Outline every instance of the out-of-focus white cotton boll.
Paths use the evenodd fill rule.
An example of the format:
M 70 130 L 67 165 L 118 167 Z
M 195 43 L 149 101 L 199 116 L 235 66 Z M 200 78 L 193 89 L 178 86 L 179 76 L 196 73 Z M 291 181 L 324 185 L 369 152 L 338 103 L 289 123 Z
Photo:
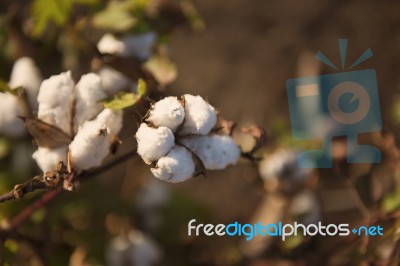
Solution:
M 111 34 L 105 34 L 100 40 L 97 45 L 99 52 L 103 54 L 110 54 L 117 55 L 123 57 L 127 57 L 134 56 L 142 60 L 147 59 L 151 54 L 157 37 L 156 33 L 152 32 L 148 32 L 142 34 L 125 36 L 121 39 L 117 38 Z
M 267 156 L 263 159 L 259 165 L 259 172 L 261 176 L 264 180 L 279 179 L 277 180 L 288 179 L 294 181 L 302 181 L 311 173 L 310 169 L 300 168 L 297 160 L 298 152 L 292 150 L 284 149 L 280 149 Z
M 102 111 L 101 111 L 95 119 L 98 123 L 108 128 L 112 134 L 118 134 L 122 128 L 123 124 L 123 111 L 121 110 L 114 110 L 107 108 L 106 108 Z
M 226 168 L 229 164 L 236 164 L 240 157 L 241 153 L 239 147 L 235 144 L 233 140 L 230 136 L 220 135 L 213 135 L 209 136 L 192 136 L 182 139 L 181 142 L 183 144 L 194 152 L 202 161 L 206 169 L 213 170 L 217 170 Z
M 97 45 L 97 48 L 101 54 L 121 54 L 124 49 L 124 43 L 120 40 L 114 37 L 114 35 L 110 34 L 105 34 L 100 40 Z
M 74 132 L 77 132 L 79 127 L 86 121 L 93 119 L 103 108 L 99 101 L 107 97 L 102 85 L 101 78 L 97 75 L 93 73 L 88 73 L 90 74 L 83 75 L 80 80 L 76 85 L 74 93 L 75 107 L 74 128 Z
M 38 98 L 39 107 L 38 114 L 39 119 L 50 124 L 59 128 L 68 134 L 71 134 L 70 125 L 71 120 L 70 99 L 72 91 L 74 87 L 74 82 L 72 79 L 70 71 L 50 77 L 49 79 L 43 81 L 40 87 Z
M 28 57 L 22 57 L 15 62 L 13 66 L 9 83 L 10 87 L 14 88 L 20 86 L 22 86 L 26 91 L 30 105 L 33 110 L 37 110 L 38 105 L 37 100 L 40 85 L 42 81 L 42 77 L 40 71 L 33 60 Z
M 160 158 L 154 168 L 150 168 L 153 174 L 156 178 L 169 182 L 174 183 L 182 182 L 192 177 L 195 171 L 195 165 L 191 153 L 185 148 L 181 146 L 174 146 L 171 150 L 166 156 Z
M 184 95 L 185 101 L 185 120 L 182 128 L 178 134 L 183 135 L 197 134 L 204 135 L 208 134 L 215 125 L 217 120 L 217 116 L 214 108 L 209 104 L 200 96 L 195 96 L 188 94 Z
M 162 253 L 158 245 L 151 238 L 140 231 L 136 230 L 132 230 L 129 234 L 128 237 L 132 244 L 132 248 L 130 253 L 130 257 L 131 265 L 140 266 L 152 266 L 156 265 L 161 262 Z
M 181 102 L 179 101 L 177 97 L 171 97 L 167 97 L 155 103 L 150 112 L 147 121 L 151 122 L 156 126 L 164 126 L 170 128 L 174 133 L 177 128 L 183 121 L 185 117 L 185 112 Z
M 0 134 L 6 135 L 10 137 L 20 137 L 26 132 L 23 121 L 17 117 L 21 114 L 20 113 L 18 105 L 18 98 L 10 94 L 4 93 L 0 93 Z
M 157 160 L 169 152 L 172 147 L 173 147 L 175 139 L 173 133 L 169 128 L 165 127 L 161 127 L 155 128 L 149 127 L 146 123 L 142 123 L 139 128 L 136 134 L 136 138 L 138 143 L 137 153 L 141 156 L 145 163 L 149 164 Z
M 124 44 L 123 50 L 121 54 L 123 55 L 121 56 L 135 56 L 140 59 L 144 60 L 150 57 L 157 37 L 156 33 L 152 32 L 148 32 L 143 34 L 133 35 L 127 36 L 122 39 L 122 41 Z
M 109 96 L 113 95 L 120 91 L 129 90 L 135 87 L 135 84 L 126 76 L 120 72 L 112 68 L 108 67 L 103 67 L 98 71 L 98 75 L 100 76 L 103 86 L 103 87 L 107 94 Z
M 110 149 L 111 139 L 109 129 L 105 127 L 97 121 L 86 121 L 80 128 L 77 134 L 74 139 L 69 146 L 70 151 L 73 162 L 73 165 L 79 169 L 84 170 L 101 165 L 102 162 L 105 158 L 110 152 L 109 147 Z
M 54 149 L 44 148 L 46 147 L 40 147 L 33 153 L 32 157 L 37 163 L 40 169 L 45 173 L 48 171 L 52 171 L 54 169 L 55 165 L 61 161 L 65 163 L 67 162 L 67 158 L 68 146 L 64 146 Z

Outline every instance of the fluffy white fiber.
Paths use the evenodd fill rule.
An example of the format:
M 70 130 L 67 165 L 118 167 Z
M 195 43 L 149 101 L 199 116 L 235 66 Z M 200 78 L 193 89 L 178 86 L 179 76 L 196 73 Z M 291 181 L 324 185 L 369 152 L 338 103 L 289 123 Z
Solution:
M 103 67 L 98 71 L 98 75 L 100 76 L 102 83 L 104 89 L 108 96 L 114 95 L 118 92 L 125 90 L 129 90 L 134 87 L 135 87 L 135 84 L 126 76 L 120 72 L 110 67 Z
M 9 85 L 12 89 L 21 85 L 25 90 L 27 94 L 30 105 L 33 110 L 37 110 L 38 103 L 36 98 L 38 94 L 40 85 L 42 81 L 41 73 L 35 63 L 31 58 L 27 57 L 22 57 L 14 63 L 10 78 Z
M 150 127 L 145 123 L 142 123 L 139 128 L 136 134 L 136 138 L 138 143 L 138 147 L 137 152 L 147 164 L 149 164 L 157 160 L 169 152 L 174 145 L 175 138 L 172 132 L 169 128 L 165 127 L 160 127 L 156 128 Z
M 74 139 L 69 146 L 74 167 L 83 170 L 99 166 L 107 155 L 109 154 L 110 150 L 109 150 L 111 142 L 109 129 L 97 121 L 87 121 L 82 125 Z
M 185 120 L 182 128 L 179 134 L 182 135 L 197 134 L 204 135 L 208 134 L 215 125 L 217 120 L 217 116 L 214 108 L 209 104 L 200 96 L 195 96 L 188 94 L 184 95 L 185 103 Z
M 226 167 L 231 164 L 236 164 L 240 157 L 241 152 L 238 146 L 234 143 L 233 139 L 229 136 L 215 135 L 209 136 L 193 136 L 182 139 L 181 142 L 195 153 L 202 160 L 204 165 L 206 169 L 211 170 L 215 170 L 227 168 Z
M 45 173 L 48 171 L 52 171 L 54 169 L 55 165 L 61 161 L 65 163 L 67 162 L 67 156 L 68 148 L 67 146 L 63 146 L 55 149 L 50 149 L 43 147 L 39 147 L 38 150 L 33 153 L 32 158 L 35 159 L 40 169 Z
M 37 98 L 39 105 L 38 116 L 41 120 L 59 128 L 68 134 L 71 134 L 70 124 L 71 120 L 71 115 L 70 100 L 73 88 L 74 88 L 74 82 L 72 79 L 70 71 L 50 77 L 49 79 L 43 81 L 40 87 L 39 94 Z
M 88 73 L 90 74 L 83 75 L 80 80 L 76 85 L 74 93 L 75 108 L 74 125 L 74 132 L 77 132 L 79 127 L 86 121 L 93 119 L 103 108 L 103 107 L 99 101 L 108 97 L 103 88 L 101 80 L 99 76 L 93 73 Z
M 12 137 L 18 137 L 22 136 L 25 132 L 24 124 L 22 120 L 18 118 L 20 114 L 18 103 L 18 99 L 16 96 L 6 93 L 0 93 L 0 133 Z
M 150 111 L 149 116 L 146 120 L 152 123 L 156 126 L 162 126 L 170 128 L 174 133 L 178 127 L 183 121 L 185 117 L 185 112 L 184 108 L 180 102 L 177 97 L 167 97 L 157 102 L 156 102 Z
M 174 146 L 166 156 L 160 158 L 154 168 L 150 168 L 153 174 L 156 178 L 169 182 L 174 183 L 182 182 L 192 177 L 194 173 L 195 169 L 195 165 L 190 152 L 186 148 L 179 146 Z

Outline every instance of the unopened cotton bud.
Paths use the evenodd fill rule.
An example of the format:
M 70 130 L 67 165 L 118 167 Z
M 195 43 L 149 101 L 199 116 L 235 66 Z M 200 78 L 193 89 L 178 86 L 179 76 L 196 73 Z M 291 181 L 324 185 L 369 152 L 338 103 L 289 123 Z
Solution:
M 195 96 L 187 94 L 184 95 L 185 103 L 185 118 L 183 126 L 179 133 L 180 135 L 184 135 L 197 134 L 204 135 L 208 134 L 215 125 L 217 120 L 217 116 L 214 108 L 209 104 L 200 96 Z
M 21 114 L 20 113 L 18 105 L 18 98 L 13 95 L 5 93 L 0 93 L 0 133 L 12 137 L 20 137 L 26 132 L 23 121 L 17 117 Z
M 38 114 L 39 119 L 50 124 L 59 128 L 68 134 L 71 134 L 70 124 L 71 122 L 71 116 L 70 99 L 72 91 L 74 87 L 74 82 L 72 79 L 70 71 L 50 77 L 49 79 L 43 81 L 40 87 L 38 98 L 39 107 Z
M 103 108 L 99 101 L 107 97 L 107 96 L 103 88 L 101 80 L 99 76 L 93 73 L 88 73 L 90 74 L 83 75 L 80 80 L 76 85 L 74 93 L 75 108 L 74 125 L 74 132 L 77 132 L 79 127 L 86 121 L 93 119 Z
M 136 137 L 138 144 L 137 152 L 147 164 L 149 164 L 157 160 L 168 153 L 173 146 L 175 140 L 174 136 L 172 132 L 169 128 L 165 127 L 160 127 L 156 128 L 150 127 L 145 123 L 142 123 L 139 128 L 136 134 Z
M 126 90 L 130 90 L 131 88 L 135 87 L 133 82 L 126 76 L 120 72 L 112 68 L 108 67 L 103 67 L 97 72 L 100 77 L 102 81 L 103 87 L 109 97 L 110 96 L 115 94 L 118 92 Z
M 39 89 L 42 79 L 41 74 L 38 68 L 35 63 L 31 58 L 27 57 L 22 57 L 14 63 L 9 82 L 9 86 L 13 88 L 20 86 L 24 88 L 27 94 L 30 105 L 33 110 L 37 110 L 38 105 L 37 100 Z
M 86 121 L 80 128 L 77 134 L 74 139 L 69 146 L 70 151 L 73 163 L 73 166 L 79 169 L 84 170 L 101 165 L 102 162 L 105 158 L 110 152 L 109 148 L 110 148 L 111 141 L 109 129 L 105 127 L 96 121 Z
M 57 164 L 62 160 L 65 164 L 67 161 L 67 156 L 68 148 L 67 146 L 63 146 L 55 149 L 44 148 L 46 147 L 40 147 L 33 153 L 32 157 L 37 163 L 42 172 L 45 173 L 48 171 L 52 171 L 56 165 Z
M 167 97 L 155 103 L 150 112 L 147 121 L 151 122 L 156 126 L 164 126 L 170 128 L 174 133 L 177 128 L 183 121 L 185 116 L 185 112 L 181 102 L 179 101 L 177 97 L 171 97 Z
M 169 182 L 174 183 L 182 182 L 192 177 L 195 171 L 195 165 L 193 160 L 192 155 L 187 149 L 181 146 L 174 146 L 169 153 L 165 156 L 160 158 L 154 168 L 150 168 L 153 174 L 156 178 Z
M 182 144 L 183 144 L 194 152 L 202 161 L 206 169 L 213 170 L 223 169 L 232 164 L 236 164 L 240 157 L 241 153 L 239 148 L 234 142 L 230 136 L 212 135 L 210 136 L 193 136 L 185 138 L 181 140 Z
M 95 119 L 95 121 L 108 128 L 112 134 L 117 135 L 120 131 L 122 129 L 123 123 L 123 111 L 121 110 L 114 110 L 107 108 L 104 109 L 104 110 L 100 112 L 98 116 Z

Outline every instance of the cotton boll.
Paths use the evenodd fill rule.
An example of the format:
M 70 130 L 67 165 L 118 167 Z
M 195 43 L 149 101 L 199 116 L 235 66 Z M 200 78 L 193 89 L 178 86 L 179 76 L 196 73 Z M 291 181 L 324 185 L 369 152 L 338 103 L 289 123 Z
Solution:
M 70 71 L 50 77 L 49 79 L 43 81 L 40 87 L 38 98 L 39 107 L 38 114 L 39 119 L 50 124 L 59 128 L 68 134 L 71 134 L 70 125 L 71 120 L 70 99 L 72 91 L 74 87 L 74 82 L 72 79 Z
M 32 59 L 28 57 L 22 57 L 15 62 L 12 70 L 10 79 L 9 86 L 13 88 L 20 86 L 22 86 L 26 91 L 30 105 L 33 110 L 37 110 L 38 104 L 36 99 L 38 95 L 39 89 L 42 79 L 40 71 Z
M 104 109 L 104 110 L 100 112 L 98 116 L 94 120 L 106 127 L 110 130 L 111 133 L 117 135 L 120 131 L 122 129 L 123 121 L 123 111 L 121 110 L 114 110 L 107 108 Z
M 204 135 L 208 134 L 215 125 L 217 120 L 217 116 L 214 108 L 209 104 L 200 96 L 195 96 L 188 94 L 184 95 L 185 101 L 185 120 L 182 128 L 178 135 L 184 135 L 197 134 Z
M 174 183 L 182 182 L 192 177 L 194 173 L 195 169 L 195 165 L 193 160 L 192 155 L 186 148 L 180 146 L 176 146 L 165 156 L 160 158 L 154 168 L 150 168 L 153 174 L 156 178 L 169 182 Z
M 88 73 L 90 74 L 83 75 L 80 80 L 76 85 L 74 93 L 75 107 L 74 128 L 74 132 L 77 132 L 79 127 L 86 121 L 93 119 L 103 108 L 99 101 L 106 98 L 107 96 L 102 86 L 101 80 L 99 76 L 93 73 Z
M 140 59 L 144 60 L 150 57 L 157 37 L 156 33 L 152 32 L 142 33 L 144 34 L 133 35 L 127 36 L 122 39 L 122 41 L 124 44 L 123 49 L 121 55 L 124 56 L 135 56 Z
M 54 169 L 55 165 L 61 161 L 65 163 L 67 162 L 67 156 L 68 148 L 67 146 L 63 146 L 56 149 L 51 149 L 43 147 L 39 147 L 38 150 L 33 153 L 32 157 L 37 163 L 42 172 L 45 173 L 48 171 L 52 171 Z
M 124 49 L 124 43 L 120 40 L 114 37 L 114 35 L 110 34 L 105 34 L 100 40 L 97 45 L 97 48 L 101 54 L 121 54 Z
M 185 112 L 181 102 L 179 101 L 177 97 L 167 97 L 157 102 L 156 102 L 150 111 L 147 121 L 151 122 L 156 126 L 164 126 L 170 128 L 174 133 L 177 128 L 183 121 L 185 116 Z
M 77 134 L 74 139 L 69 146 L 70 151 L 73 162 L 73 166 L 79 169 L 84 170 L 94 167 L 100 166 L 102 162 L 105 158 L 110 152 L 109 147 L 110 149 L 111 139 L 109 129 L 104 127 L 103 125 L 96 121 L 87 121 L 80 128 Z
M 12 137 L 19 137 L 25 134 L 25 129 L 23 121 L 17 117 L 21 114 L 20 113 L 18 105 L 18 98 L 10 94 L 4 93 L 0 93 L 0 133 Z
M 156 161 L 163 156 L 168 153 L 173 146 L 175 140 L 174 136 L 172 132 L 169 128 L 165 127 L 161 127 L 155 128 L 149 127 L 146 123 L 142 123 L 137 132 L 136 137 L 138 144 L 137 152 L 141 156 L 145 163 L 150 164 L 154 161 Z
M 131 230 L 128 235 L 128 237 L 132 244 L 131 252 L 129 252 L 131 265 L 140 266 L 151 266 L 158 265 L 161 261 L 162 257 L 162 253 L 158 245 L 151 238 L 140 231 L 136 230 Z
M 202 161 L 206 169 L 213 170 L 224 169 L 230 164 L 236 164 L 239 159 L 241 154 L 240 150 L 231 137 L 227 136 L 215 135 L 209 136 L 193 136 L 182 139 L 181 142 L 183 144 L 194 152 Z
M 103 86 L 103 87 L 109 97 L 110 96 L 122 91 L 131 89 L 135 87 L 135 85 L 128 77 L 124 75 L 120 72 L 112 68 L 108 67 L 103 67 L 98 71 L 98 75 L 100 76 Z

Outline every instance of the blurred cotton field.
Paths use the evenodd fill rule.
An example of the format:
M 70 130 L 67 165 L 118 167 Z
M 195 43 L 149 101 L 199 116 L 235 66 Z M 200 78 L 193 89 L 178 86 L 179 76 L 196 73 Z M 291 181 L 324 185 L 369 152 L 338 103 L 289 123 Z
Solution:
M 284 1 L 247 1 L 137 0 L 32 0 L 5 0 L 0 3 L 0 259 L 2 265 L 66 265 L 77 266 L 100 265 L 120 266 L 193 265 L 278 265 L 398 265 L 400 248 L 399 213 L 400 206 L 399 149 L 399 74 L 399 4 L 393 1 L 307 1 L 299 3 Z M 298 155 L 321 147 L 322 139 L 295 141 L 292 136 L 286 86 L 287 79 L 345 72 L 331 69 L 315 59 L 316 51 L 322 51 L 335 65 L 341 61 L 336 39 L 349 39 L 345 66 L 369 47 L 375 55 L 353 70 L 374 69 L 377 74 L 383 131 L 359 134 L 358 143 L 374 145 L 381 151 L 382 161 L 378 164 L 347 164 L 347 137 L 335 137 L 332 141 L 332 169 L 299 168 Z M 254 224 L 301 223 L 305 225 L 346 223 L 351 228 L 379 225 L 384 228 L 384 236 L 329 236 L 296 234 L 286 238 L 257 235 L 247 242 L 245 236 L 188 235 L 188 224 L 193 218 L 197 224 Z M 335 128 L 321 119 L 315 130 L 325 137 Z M 313 121 L 316 106 L 303 105 Z

